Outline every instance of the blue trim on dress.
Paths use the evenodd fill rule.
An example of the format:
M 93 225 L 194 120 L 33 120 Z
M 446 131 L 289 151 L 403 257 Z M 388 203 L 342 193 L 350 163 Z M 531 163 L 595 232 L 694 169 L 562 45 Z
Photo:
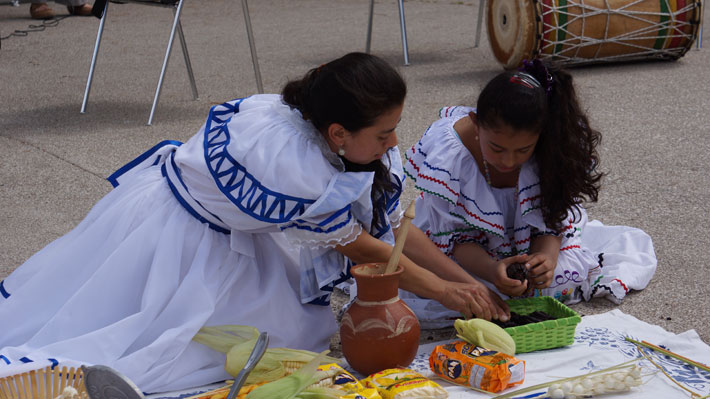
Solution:
M 518 195 L 519 195 L 525 191 L 535 186 L 541 184 L 538 182 L 531 184 L 519 190 Z
M 348 262 L 345 272 L 342 272 L 338 278 L 330 283 L 322 287 L 319 287 L 320 290 L 327 293 L 308 302 L 308 304 L 322 306 L 329 306 L 331 294 L 335 287 L 353 277 L 350 272 L 352 266 L 352 262 Z
M 220 217 L 206 209 L 199 201 L 190 195 L 189 190 L 187 186 L 182 179 L 180 170 L 175 162 L 174 155 L 170 154 L 168 159 L 165 163 L 166 165 L 169 161 L 170 166 L 182 188 L 187 195 L 189 195 L 196 204 L 199 205 L 202 210 L 214 218 L 225 226 L 227 225 Z M 218 225 L 215 226 L 225 229 Z M 168 181 L 170 178 L 168 175 Z
M 391 174 L 395 181 L 392 182 L 395 187 L 395 190 L 390 197 L 386 193 L 378 198 L 377 201 L 373 202 L 373 207 L 376 207 L 378 214 L 378 219 L 376 224 L 372 226 L 370 234 L 375 238 L 379 239 L 392 229 L 387 216 L 393 213 L 398 206 L 403 187 L 403 183 L 397 175 Z
M 174 140 L 165 140 L 153 146 L 153 147 L 122 167 L 117 170 L 107 178 L 114 188 L 119 185 L 118 179 L 122 175 L 136 166 L 147 159 L 151 156 L 157 151 L 161 148 L 167 145 L 174 145 L 178 146 L 182 145 L 182 142 Z M 153 164 L 154 166 L 158 163 L 157 159 Z
M 287 195 L 270 190 L 263 185 L 229 154 L 227 148 L 231 140 L 228 123 L 233 115 L 224 119 L 217 117 L 231 113 L 235 114 L 239 112 L 239 104 L 245 99 L 239 99 L 234 105 L 228 103 L 212 107 L 209 114 L 204 131 L 204 156 L 206 165 L 218 188 L 228 199 L 244 213 L 260 221 L 278 224 L 290 221 L 304 213 L 307 205 L 312 204 L 316 201 Z M 221 168 L 225 162 L 230 165 L 226 168 Z
M 9 298 L 10 294 L 5 290 L 4 285 L 4 280 L 3 280 L 1 281 L 0 282 L 0 295 L 4 296 L 2 297 L 5 298 Z
M 179 203 L 194 217 L 201 222 L 206 224 L 212 229 L 221 233 L 228 234 L 232 232 L 223 228 L 212 223 L 205 218 L 201 215 L 184 200 L 171 180 L 167 177 L 166 164 L 164 163 L 161 169 L 162 174 L 165 178 L 172 192 Z
M 348 204 L 348 205 L 339 210 L 335 212 L 330 216 L 318 224 L 318 226 L 324 226 L 328 224 L 345 212 L 349 212 L 351 208 L 351 204 Z M 299 222 L 303 222 L 300 219 L 296 221 Z M 350 220 L 350 216 L 349 214 L 348 220 Z
M 352 219 L 352 215 L 348 214 L 348 219 L 338 224 L 326 229 L 319 228 L 313 228 L 306 225 L 302 225 L 295 223 L 285 226 L 281 227 L 282 232 L 283 231 L 290 228 L 295 228 L 299 230 L 304 230 L 313 232 L 318 233 L 322 233 L 326 234 L 339 229 L 348 224 L 351 219 Z

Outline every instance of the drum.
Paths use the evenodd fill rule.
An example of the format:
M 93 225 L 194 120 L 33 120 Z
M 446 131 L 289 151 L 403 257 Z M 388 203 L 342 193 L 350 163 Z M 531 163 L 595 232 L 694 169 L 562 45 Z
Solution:
M 677 59 L 685 54 L 697 37 L 702 13 L 701 0 L 490 0 L 487 15 L 487 25 L 491 47 L 497 59 L 507 69 L 518 67 L 524 59 L 547 58 L 565 65 L 574 65 L 646 59 Z

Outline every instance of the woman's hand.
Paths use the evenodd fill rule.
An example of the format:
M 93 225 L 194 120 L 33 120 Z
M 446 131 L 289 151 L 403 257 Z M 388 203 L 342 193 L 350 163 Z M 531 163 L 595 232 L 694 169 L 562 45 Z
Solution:
M 529 289 L 527 280 L 521 282 L 520 280 L 508 278 L 507 269 L 511 264 L 516 263 L 526 264 L 529 260 L 529 255 L 525 254 L 521 254 L 502 259 L 495 264 L 495 273 L 492 282 L 501 293 L 512 297 L 521 296 Z
M 529 255 L 525 265 L 528 270 L 529 290 L 546 288 L 550 286 L 554 276 L 554 270 L 556 266 L 556 259 L 553 260 L 549 254 L 542 252 L 537 252 Z
M 471 283 L 466 283 L 447 281 L 443 281 L 442 294 L 437 299 L 441 304 L 450 309 L 462 313 L 467 318 L 477 317 L 488 320 L 495 319 L 503 321 L 509 320 L 510 316 L 508 305 L 494 292 L 478 281 Z

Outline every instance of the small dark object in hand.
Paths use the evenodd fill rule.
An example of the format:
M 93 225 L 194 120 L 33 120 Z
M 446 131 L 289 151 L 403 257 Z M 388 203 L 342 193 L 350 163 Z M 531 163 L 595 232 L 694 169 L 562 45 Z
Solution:
M 515 279 L 524 282 L 527 278 L 528 274 L 528 270 L 523 264 L 519 263 L 512 263 L 507 267 L 506 271 L 508 278 Z
M 548 320 L 553 320 L 556 318 L 542 311 L 535 311 L 525 315 L 521 315 L 511 311 L 511 316 L 509 320 L 505 322 L 502 322 L 498 320 L 493 320 L 493 322 L 497 324 L 503 328 L 514 327 L 523 325 L 527 324 L 540 322 Z

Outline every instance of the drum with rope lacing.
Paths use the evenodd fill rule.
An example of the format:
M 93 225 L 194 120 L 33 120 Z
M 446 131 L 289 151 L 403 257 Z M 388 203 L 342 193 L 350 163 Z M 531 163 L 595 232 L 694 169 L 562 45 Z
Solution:
M 487 23 L 489 38 L 494 55 L 505 68 L 514 68 L 520 65 L 524 59 L 549 58 L 563 65 L 574 65 L 647 59 L 677 59 L 683 56 L 697 39 L 702 13 L 702 0 L 490 0 L 487 15 Z

